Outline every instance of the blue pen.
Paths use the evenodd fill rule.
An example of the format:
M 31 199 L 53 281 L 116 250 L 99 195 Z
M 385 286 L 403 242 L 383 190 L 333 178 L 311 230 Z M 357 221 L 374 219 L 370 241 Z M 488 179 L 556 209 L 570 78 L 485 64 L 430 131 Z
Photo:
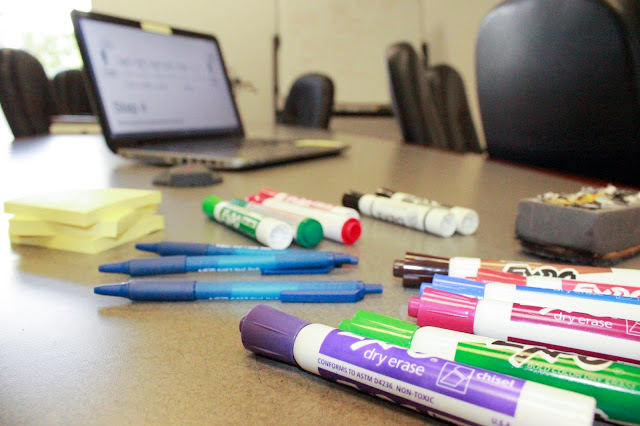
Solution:
M 236 271 L 259 270 L 265 275 L 282 274 L 314 274 L 327 273 L 334 267 L 339 267 L 345 264 L 357 264 L 359 258 L 340 253 L 308 251 L 304 253 L 274 254 L 258 256 L 249 255 L 217 256 L 170 256 L 134 259 L 124 262 L 102 265 L 98 267 L 100 272 L 122 273 L 134 276 L 181 273 L 200 271 Z
M 196 256 L 225 255 L 256 255 L 280 253 L 305 253 L 305 250 L 293 249 L 275 249 L 259 246 L 244 246 L 215 244 L 197 243 L 180 242 L 162 241 L 164 242 L 146 243 L 142 243 L 136 244 L 136 248 L 140 250 L 156 253 L 163 256 L 177 255 Z
M 426 287 L 481 299 L 490 299 L 526 305 L 560 309 L 570 311 L 588 313 L 593 315 L 627 319 L 640 320 L 640 299 L 633 297 L 628 297 L 589 293 L 584 293 L 553 289 L 529 287 L 511 284 L 497 283 L 484 284 L 469 280 L 436 274 L 432 283 L 422 283 L 420 290 L 420 295 Z
M 217 282 L 185 280 L 181 281 L 167 280 L 133 280 L 125 283 L 104 285 L 94 287 L 94 294 L 123 297 L 138 301 L 189 301 L 205 299 L 278 299 L 284 302 L 324 303 L 347 303 L 359 301 L 367 294 L 376 293 L 382 293 L 383 289 L 381 284 L 366 284 L 361 281 L 249 281 Z

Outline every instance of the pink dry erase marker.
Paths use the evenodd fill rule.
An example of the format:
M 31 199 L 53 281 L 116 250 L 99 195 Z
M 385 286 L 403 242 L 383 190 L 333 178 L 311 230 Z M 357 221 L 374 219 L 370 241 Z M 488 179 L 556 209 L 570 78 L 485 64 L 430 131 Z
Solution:
M 546 288 L 550 289 L 609 295 L 640 298 L 640 286 L 627 284 L 613 284 L 572 280 L 555 277 L 533 275 L 529 276 L 525 276 L 512 273 L 480 268 L 473 279 L 486 283 L 490 283 L 494 282 L 527 286 L 528 287 Z
M 284 192 L 280 192 L 270 188 L 263 188 L 259 193 L 260 198 L 271 198 L 288 203 L 300 206 L 317 209 L 323 211 L 355 218 L 360 220 L 360 216 L 358 211 L 352 208 L 337 205 L 317 200 L 299 196 Z
M 525 344 L 543 345 L 549 348 L 619 361 L 625 361 L 640 364 L 640 321 L 608 317 L 599 317 L 584 313 L 567 311 L 550 307 L 531 306 L 497 300 L 479 299 L 433 289 L 426 288 L 420 297 L 412 297 L 409 302 L 408 311 L 409 316 L 416 317 L 418 326 L 432 326 Z
M 359 238 L 361 234 L 361 227 L 360 220 L 349 216 L 336 214 L 326 211 L 294 204 L 283 202 L 272 197 L 268 198 L 261 197 L 258 195 L 252 195 L 246 198 L 246 201 L 256 202 L 273 209 L 296 214 L 315 219 L 322 225 L 324 236 L 329 239 L 348 245 L 354 244 Z

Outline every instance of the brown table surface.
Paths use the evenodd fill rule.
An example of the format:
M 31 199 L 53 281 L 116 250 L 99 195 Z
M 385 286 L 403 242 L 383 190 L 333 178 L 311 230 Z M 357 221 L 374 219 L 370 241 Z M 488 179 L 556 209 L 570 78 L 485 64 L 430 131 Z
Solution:
M 128 280 L 124 275 L 98 273 L 98 265 L 152 254 L 136 251 L 132 243 L 93 256 L 8 243 L 8 214 L 0 225 L 0 424 L 294 424 L 417 424 L 429 419 L 404 408 L 324 380 L 296 368 L 251 354 L 241 344 L 237 323 L 258 301 L 208 301 L 177 303 L 133 303 L 125 299 L 93 295 L 94 285 Z M 299 279 L 356 279 L 384 285 L 384 294 L 368 296 L 356 304 L 285 304 L 274 300 L 265 303 L 308 320 L 334 326 L 362 308 L 405 319 L 407 302 L 417 291 L 403 288 L 399 279 L 392 277 L 392 262 L 410 251 L 439 255 L 511 259 L 534 259 L 520 251 L 514 232 L 517 201 L 547 191 L 576 191 L 582 186 L 578 180 L 486 160 L 483 155 L 460 155 L 336 132 L 330 136 L 352 144 L 345 155 L 243 172 L 223 172 L 224 183 L 204 188 L 170 188 L 153 186 L 152 181 L 163 169 L 126 160 L 109 152 L 100 136 L 77 135 L 40 137 L 8 144 L 0 150 L 3 201 L 32 194 L 62 190 L 114 187 L 159 189 L 164 197 L 158 211 L 165 216 L 166 229 L 140 239 L 147 242 L 166 240 L 250 245 L 254 242 L 210 220 L 201 212 L 200 201 L 211 192 L 225 198 L 239 198 L 267 187 L 339 204 L 343 193 L 351 189 L 366 192 L 385 186 L 478 210 L 481 225 L 475 236 L 455 236 L 445 239 L 368 218 L 362 219 L 363 235 L 356 245 L 350 247 L 324 240 L 316 249 L 359 255 L 360 265 L 336 270 L 327 276 L 304 276 Z M 236 280 L 258 278 L 256 273 L 191 273 L 179 278 Z M 279 127 L 275 133 L 304 137 L 308 133 Z M 640 267 L 640 257 L 619 264 L 623 267 Z M 265 134 L 274 130 L 260 129 L 254 134 Z

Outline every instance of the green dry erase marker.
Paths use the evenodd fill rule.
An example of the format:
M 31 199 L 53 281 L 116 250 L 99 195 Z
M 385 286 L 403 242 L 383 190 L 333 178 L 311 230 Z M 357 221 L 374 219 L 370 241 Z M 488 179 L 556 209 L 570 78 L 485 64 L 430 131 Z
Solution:
M 202 207 L 205 213 L 216 221 L 229 227 L 273 249 L 286 249 L 291 243 L 293 239 L 293 232 L 290 226 L 285 222 L 250 211 L 214 195 L 210 195 L 203 200 Z
M 366 311 L 358 311 L 351 320 L 341 321 L 339 329 L 393 344 L 437 357 L 580 393 L 594 397 L 597 402 L 597 410 L 601 418 L 619 422 L 640 423 L 640 367 L 633 365 L 552 350 L 542 347 L 503 341 L 465 333 L 433 327 L 421 327 L 398 319 Z
M 312 248 L 318 245 L 324 237 L 322 225 L 317 220 L 299 215 L 295 213 L 282 211 L 270 208 L 258 203 L 250 202 L 239 200 L 231 200 L 232 203 L 242 206 L 246 209 L 263 215 L 269 217 L 273 217 L 289 224 L 293 231 L 293 238 L 299 246 L 306 248 Z

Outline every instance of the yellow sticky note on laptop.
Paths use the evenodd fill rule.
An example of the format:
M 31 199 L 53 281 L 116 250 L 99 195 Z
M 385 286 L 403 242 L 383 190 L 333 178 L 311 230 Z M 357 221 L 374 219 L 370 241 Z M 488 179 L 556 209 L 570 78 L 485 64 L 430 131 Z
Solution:
M 114 214 L 123 210 L 130 210 L 160 203 L 162 194 L 158 191 L 120 188 L 84 190 L 35 195 L 5 202 L 4 209 L 6 213 L 32 218 L 37 218 L 52 222 L 82 227 L 89 227 Z

